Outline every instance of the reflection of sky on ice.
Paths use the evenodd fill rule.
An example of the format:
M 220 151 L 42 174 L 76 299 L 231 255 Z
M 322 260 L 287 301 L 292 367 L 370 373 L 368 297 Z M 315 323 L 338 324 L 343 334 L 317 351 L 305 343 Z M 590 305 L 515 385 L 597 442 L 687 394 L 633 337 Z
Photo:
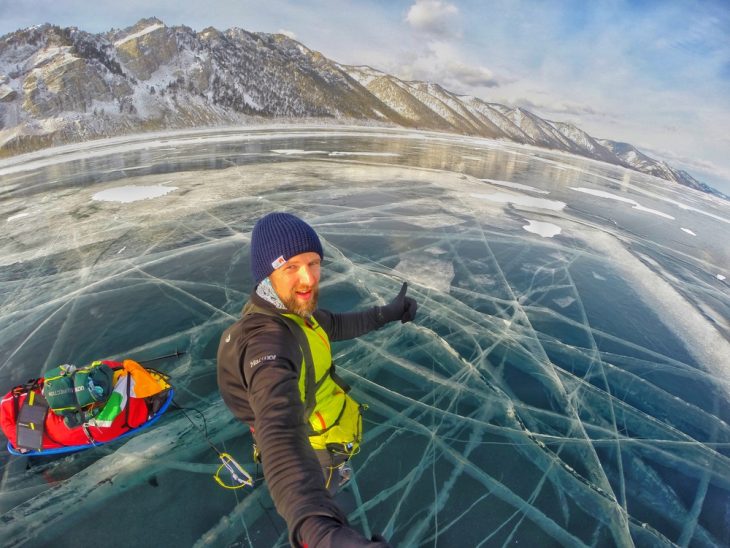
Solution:
M 365 449 L 354 459 L 355 479 L 341 501 L 360 530 L 383 531 L 398 546 L 589 545 L 727 545 L 730 541 L 730 368 L 728 204 L 611 166 L 529 148 L 468 138 L 382 130 L 293 131 L 171 135 L 91 147 L 0 164 L 3 233 L 0 260 L 0 388 L 5 390 L 62 362 L 82 363 L 98 357 L 145 359 L 180 349 L 186 356 L 158 365 L 173 377 L 180 404 L 203 411 L 212 440 L 251 469 L 248 434 L 226 411 L 216 394 L 215 357 L 219 332 L 236 318 L 250 288 L 247 245 L 254 220 L 271 209 L 286 209 L 308 218 L 326 242 L 322 305 L 339 311 L 389 300 L 405 278 L 419 303 L 418 322 L 394 326 L 334 347 L 338 367 L 368 405 Z M 0 500 L 5 544 L 49 545 L 61 531 L 67 545 L 115 540 L 125 544 L 270 546 L 286 539 L 262 482 L 252 491 L 226 492 L 211 481 L 216 456 L 182 415 L 172 410 L 157 426 L 123 442 L 25 468 L 25 461 L 4 456 Z M 93 200 L 93 196 L 124 187 L 165 189 L 132 202 Z M 89 512 L 114 507 L 114 519 L 88 521 Z

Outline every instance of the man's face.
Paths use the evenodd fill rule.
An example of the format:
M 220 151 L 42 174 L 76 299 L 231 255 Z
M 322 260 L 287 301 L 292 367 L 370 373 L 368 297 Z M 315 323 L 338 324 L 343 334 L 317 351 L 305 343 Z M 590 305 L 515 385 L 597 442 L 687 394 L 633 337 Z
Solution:
M 290 259 L 269 276 L 273 287 L 279 297 L 288 310 L 302 317 L 308 317 L 315 310 L 317 305 L 321 258 L 316 252 L 307 252 L 295 256 Z

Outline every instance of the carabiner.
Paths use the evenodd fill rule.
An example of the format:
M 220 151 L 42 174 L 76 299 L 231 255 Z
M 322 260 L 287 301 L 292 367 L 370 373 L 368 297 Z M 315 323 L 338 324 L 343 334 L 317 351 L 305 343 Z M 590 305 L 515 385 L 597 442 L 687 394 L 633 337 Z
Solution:
M 217 470 L 214 478 L 218 484 L 227 489 L 238 489 L 247 486 L 253 486 L 253 477 L 237 462 L 228 453 L 219 453 L 219 457 L 222 463 Z M 238 485 L 229 485 L 221 479 L 220 474 L 224 467 L 228 472 L 228 473 Z

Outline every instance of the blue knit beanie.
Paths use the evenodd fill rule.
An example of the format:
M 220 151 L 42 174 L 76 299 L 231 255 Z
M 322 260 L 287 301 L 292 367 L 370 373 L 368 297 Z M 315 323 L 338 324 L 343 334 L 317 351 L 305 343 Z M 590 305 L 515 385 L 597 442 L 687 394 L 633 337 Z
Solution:
M 251 269 L 255 285 L 257 285 L 266 278 L 277 268 L 294 256 L 307 252 L 314 252 L 323 257 L 323 250 L 319 239 L 314 229 L 302 220 L 291 214 L 280 212 L 274 212 L 266 215 L 257 221 L 253 229 L 251 239 Z

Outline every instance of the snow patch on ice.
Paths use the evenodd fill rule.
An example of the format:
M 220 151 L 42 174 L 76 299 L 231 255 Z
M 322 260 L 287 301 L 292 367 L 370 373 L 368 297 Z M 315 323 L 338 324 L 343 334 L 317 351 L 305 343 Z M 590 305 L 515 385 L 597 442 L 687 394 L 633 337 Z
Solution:
M 657 215 L 671 220 L 675 220 L 675 217 L 656 210 L 645 207 L 637 203 L 633 207 L 634 209 L 645 212 Z
M 346 152 L 334 151 L 329 153 L 329 156 L 334 157 L 349 156 L 353 156 L 388 157 L 398 157 L 401 155 L 397 153 L 377 152 Z
M 92 196 L 92 200 L 97 201 L 105 201 L 112 202 L 129 203 L 141 200 L 155 198 L 163 196 L 177 189 L 177 187 L 158 185 L 152 186 L 126 186 L 113 188 L 98 192 Z
M 562 298 L 554 299 L 553 300 L 556 304 L 562 308 L 566 308 L 575 302 L 575 298 L 568 296 Z
M 557 211 L 565 209 L 566 203 L 560 201 L 543 199 L 517 194 L 513 194 L 498 192 L 493 194 L 475 193 L 470 194 L 472 197 L 482 199 L 493 202 L 524 206 Z
M 581 187 L 571 187 L 571 189 L 580 192 L 603 198 L 610 199 L 626 203 L 632 205 L 633 208 L 641 211 L 654 214 L 671 220 L 675 220 L 675 217 L 656 210 L 651 209 L 643 206 L 634 200 L 603 191 Z
M 529 232 L 534 233 L 546 238 L 551 238 L 561 233 L 562 228 L 554 224 L 546 222 L 537 221 L 526 219 L 529 224 L 522 227 L 525 230 Z
M 482 181 L 490 183 L 496 185 L 508 187 L 515 189 L 542 194 L 549 194 L 549 191 L 538 189 L 531 186 L 513 182 L 505 181 L 490 179 L 479 179 Z
M 325 154 L 329 153 L 326 151 L 308 150 L 298 149 L 273 149 L 270 151 L 277 154 L 286 155 L 308 155 Z
M 723 281 L 727 278 L 725 276 L 721 274 L 717 274 L 716 277 L 718 280 Z

